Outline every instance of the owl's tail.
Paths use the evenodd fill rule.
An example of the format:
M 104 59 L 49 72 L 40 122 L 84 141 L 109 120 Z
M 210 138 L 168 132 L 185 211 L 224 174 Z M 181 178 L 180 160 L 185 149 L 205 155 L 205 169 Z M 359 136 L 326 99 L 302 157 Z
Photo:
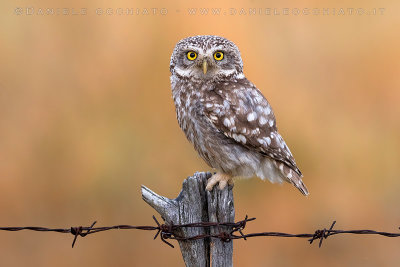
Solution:
M 265 160 L 256 174 L 259 177 L 263 179 L 267 179 L 274 183 L 276 182 L 281 183 L 284 181 L 288 182 L 294 185 L 303 195 L 308 196 L 309 194 L 308 190 L 302 180 L 302 176 L 300 171 L 296 171 L 288 166 L 282 162 L 280 162 L 266 158 Z
M 300 177 L 299 176 L 297 181 L 296 181 L 293 179 L 290 180 L 290 181 L 303 195 L 308 196 L 309 194 L 309 192 L 307 188 Z
M 298 173 L 288 166 L 282 163 L 279 163 L 275 161 L 276 167 L 280 170 L 281 174 L 286 181 L 294 185 L 303 195 L 308 196 L 309 192 L 302 180 L 302 175 Z

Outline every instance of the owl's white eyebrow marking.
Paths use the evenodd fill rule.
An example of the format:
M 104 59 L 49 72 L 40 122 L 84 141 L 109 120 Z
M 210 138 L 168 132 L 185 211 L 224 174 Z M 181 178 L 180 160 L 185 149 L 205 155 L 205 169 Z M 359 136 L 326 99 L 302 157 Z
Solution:
M 198 53 L 199 52 L 199 48 L 195 46 L 189 45 L 185 48 L 187 49 L 184 49 L 185 52 L 192 51 L 194 51 Z
M 221 45 L 219 46 L 213 46 L 210 48 L 205 48 L 204 52 L 211 51 L 209 52 L 213 53 L 217 51 L 221 51 L 225 50 L 225 46 Z

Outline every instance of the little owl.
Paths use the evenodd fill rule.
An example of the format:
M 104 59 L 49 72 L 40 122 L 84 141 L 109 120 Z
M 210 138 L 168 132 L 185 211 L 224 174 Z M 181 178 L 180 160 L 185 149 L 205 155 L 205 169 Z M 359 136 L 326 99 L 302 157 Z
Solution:
M 221 190 L 228 184 L 233 184 L 232 177 L 251 177 L 255 176 L 275 182 L 287 181 L 291 183 L 305 195 L 310 194 L 301 179 L 302 175 L 288 147 L 278 132 L 275 117 L 270 105 L 263 95 L 243 74 L 243 65 L 239 50 L 233 42 L 218 36 L 194 36 L 182 40 L 178 42 L 172 54 L 170 64 L 172 93 L 176 108 L 177 119 L 188 140 L 193 144 L 196 150 L 209 166 L 216 169 L 216 173 L 208 180 L 206 189 L 210 190 L 218 183 Z

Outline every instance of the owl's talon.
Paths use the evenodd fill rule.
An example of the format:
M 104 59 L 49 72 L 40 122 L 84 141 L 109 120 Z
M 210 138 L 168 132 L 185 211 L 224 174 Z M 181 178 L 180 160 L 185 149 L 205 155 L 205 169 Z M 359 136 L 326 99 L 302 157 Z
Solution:
M 215 185 L 215 183 L 216 185 L 218 181 L 215 178 L 214 180 L 214 176 L 212 176 L 207 182 L 206 190 L 209 191 L 211 191 Z
M 227 184 L 232 185 L 233 185 L 233 181 L 232 177 L 226 174 L 222 173 L 215 173 L 208 179 L 206 189 L 207 191 L 211 191 L 216 184 L 219 183 L 219 189 L 222 190 L 226 187 Z
M 227 184 L 228 183 L 224 180 L 223 180 L 219 182 L 219 189 L 222 190 L 224 189 Z

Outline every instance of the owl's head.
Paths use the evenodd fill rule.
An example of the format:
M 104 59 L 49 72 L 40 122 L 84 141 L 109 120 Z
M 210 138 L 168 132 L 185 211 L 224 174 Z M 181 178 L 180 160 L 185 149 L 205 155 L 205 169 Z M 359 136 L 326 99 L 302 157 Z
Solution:
M 228 78 L 238 78 L 243 75 L 243 65 L 239 50 L 234 43 L 222 37 L 216 36 L 207 35 L 203 36 L 196 36 L 183 39 L 177 43 L 171 57 L 170 68 L 172 75 L 176 75 L 182 78 L 195 78 L 201 80 L 212 80 Z

